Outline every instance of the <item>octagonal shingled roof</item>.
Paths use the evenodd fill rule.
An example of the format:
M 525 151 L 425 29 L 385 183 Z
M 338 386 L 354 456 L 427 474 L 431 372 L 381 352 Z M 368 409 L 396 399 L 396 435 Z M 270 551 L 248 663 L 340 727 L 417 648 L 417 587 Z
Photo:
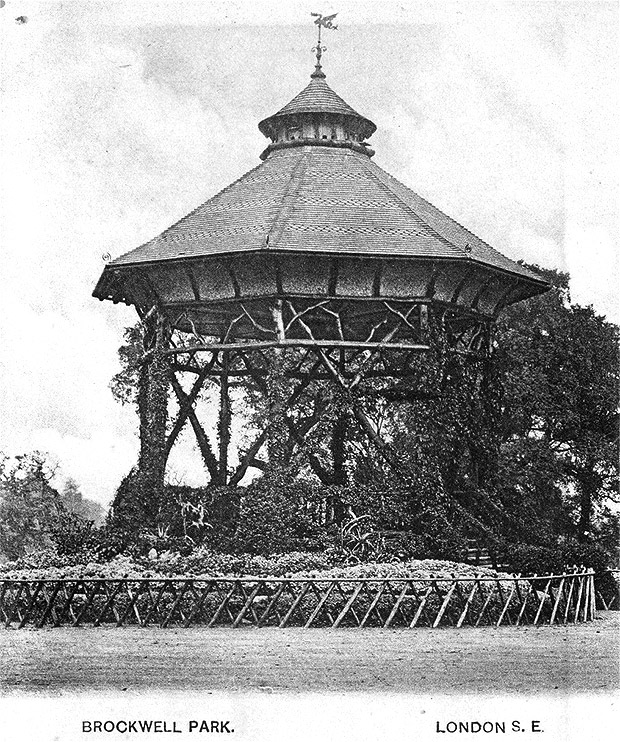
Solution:
M 109 266 L 122 266 L 260 250 L 352 255 L 362 257 L 381 256 L 460 259 L 486 265 L 540 282 L 541 278 L 526 268 L 507 258 L 387 173 L 365 155 L 346 149 L 310 146 L 273 151 L 266 160 L 154 239 L 114 260 Z

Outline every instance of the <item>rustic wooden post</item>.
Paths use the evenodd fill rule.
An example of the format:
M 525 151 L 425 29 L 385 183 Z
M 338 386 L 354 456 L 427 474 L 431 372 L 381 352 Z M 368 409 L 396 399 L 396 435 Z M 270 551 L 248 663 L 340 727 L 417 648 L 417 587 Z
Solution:
M 140 452 L 139 461 L 140 487 L 143 499 L 142 505 L 149 520 L 156 521 L 164 499 L 164 479 L 167 456 L 166 432 L 169 380 L 169 368 L 165 352 L 168 345 L 168 335 L 164 315 L 155 307 L 145 319 L 145 361 L 142 366 L 139 381 L 138 401 L 140 418 Z
M 451 587 L 447 592 L 432 627 L 435 628 L 439 625 L 448 605 L 449 602 L 456 588 L 457 582 L 455 579 Z
M 266 379 L 268 411 L 268 450 L 270 471 L 285 470 L 287 462 L 287 455 L 288 427 L 286 417 L 287 383 L 284 377 L 285 349 L 281 347 L 275 347 L 270 355 L 268 375 Z M 278 342 L 284 341 L 285 335 L 283 316 L 283 305 L 281 300 L 276 300 L 272 307 L 272 315 Z
M 338 628 L 343 620 L 362 590 L 364 586 L 364 582 L 360 581 L 354 590 L 334 622 L 332 628 Z
M 409 626 L 410 628 L 414 628 L 417 624 L 423 611 L 426 604 L 428 598 L 433 590 L 433 586 L 429 585 L 424 594 L 418 606 L 415 614 Z
M 565 625 L 568 622 L 575 584 L 576 577 L 574 573 L 576 568 L 573 568 L 573 574 L 569 575 L 570 583 L 568 595 L 566 599 L 566 603 L 563 621 Z
M 465 619 L 467 612 L 474 597 L 474 595 L 478 587 L 478 583 L 479 582 L 475 581 L 466 601 L 466 602 L 457 622 L 456 627 L 459 628 L 461 627 Z
M 534 625 L 538 625 L 538 621 L 541 615 L 544 605 L 544 604 L 548 597 L 551 583 L 551 578 L 547 580 L 542 598 L 540 600 L 537 612 L 534 621 Z
M 590 572 L 589 568 L 586 572 L 585 568 L 583 569 L 584 575 L 584 594 L 583 617 L 584 622 L 589 620 L 590 608 L 590 578 L 589 580 Z
M 535 586 L 535 579 L 537 576 L 537 572 L 533 576 L 534 580 L 530 579 L 527 591 L 524 597 L 519 614 L 517 618 L 516 625 L 520 625 L 521 620 L 524 616 L 527 621 L 527 603 L 528 599 L 532 592 L 536 593 Z
M 405 582 L 404 586 L 398 596 L 395 602 L 389 615 L 384 624 L 384 628 L 389 628 L 396 615 L 400 609 L 401 604 L 406 597 L 409 589 L 409 583 Z
M 332 439 L 331 443 L 333 463 L 333 481 L 334 485 L 341 486 L 347 484 L 346 459 L 346 449 L 345 445 L 348 425 L 348 419 L 346 411 L 346 404 L 343 400 L 339 399 L 332 430 Z M 337 523 L 341 523 L 345 516 L 345 508 L 339 496 L 333 496 L 331 500 L 333 520 Z
M 223 351 L 222 356 L 222 371 L 220 379 L 220 405 L 218 426 L 219 440 L 219 474 L 220 484 L 225 485 L 228 479 L 228 451 L 230 443 L 231 408 L 229 392 L 229 351 Z
M 346 483 L 345 454 L 345 444 L 347 425 L 346 413 L 341 409 L 336 412 L 336 418 L 333 425 L 332 442 L 333 470 L 333 479 L 335 484 L 342 485 Z
M 504 604 L 498 619 L 495 626 L 500 626 L 502 622 L 504 617 L 507 613 L 508 609 L 516 590 L 514 581 L 511 586 L 510 592 L 508 597 Z M 509 614 L 508 617 L 509 623 L 513 623 L 510 620 Z M 502 597 L 503 600 L 503 594 Z
M 564 573 L 561 577 L 560 583 L 557 592 L 549 622 L 550 624 L 554 623 L 559 606 L 561 598 L 564 593 L 564 585 L 566 577 Z
M 584 590 L 584 575 L 583 570 L 576 578 L 579 584 L 577 599 L 575 610 L 574 618 L 573 622 L 576 623 L 579 621 L 579 616 L 581 609 L 581 603 L 582 597 Z
M 317 617 L 327 602 L 336 585 L 336 581 L 332 581 L 328 587 L 320 598 L 316 606 L 304 625 L 304 628 L 309 628 Z

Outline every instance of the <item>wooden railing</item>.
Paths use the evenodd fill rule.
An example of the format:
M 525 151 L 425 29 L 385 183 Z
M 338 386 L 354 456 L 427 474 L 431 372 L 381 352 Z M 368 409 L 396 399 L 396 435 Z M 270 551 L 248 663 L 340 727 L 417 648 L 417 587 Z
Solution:
M 0 584 L 0 618 L 6 627 L 103 625 L 216 626 L 343 627 L 411 628 L 418 627 L 565 624 L 593 620 L 596 608 L 593 570 L 579 570 L 568 574 L 526 577 L 473 577 L 296 579 L 292 578 L 120 579 L 3 580 Z

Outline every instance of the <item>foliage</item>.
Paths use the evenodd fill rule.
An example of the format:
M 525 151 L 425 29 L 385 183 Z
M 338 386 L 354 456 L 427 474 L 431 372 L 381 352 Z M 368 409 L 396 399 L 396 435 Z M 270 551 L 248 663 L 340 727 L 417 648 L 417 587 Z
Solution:
M 65 483 L 60 495 L 63 506 L 68 513 L 77 515 L 86 522 L 91 522 L 95 526 L 102 525 L 105 519 L 105 512 L 101 505 L 83 496 L 76 482 L 72 478 L 68 478 Z
M 12 466 L 4 455 L 0 461 L 0 551 L 10 559 L 14 559 L 30 551 L 51 546 L 51 541 L 48 526 L 51 521 L 58 516 L 61 506 L 59 494 L 49 483 L 53 473 L 42 454 L 35 452 L 29 455 L 16 456 Z
M 144 331 L 142 324 L 138 323 L 133 326 L 125 328 L 123 336 L 124 342 L 118 351 L 121 369 L 113 378 L 110 383 L 110 388 L 115 399 L 122 404 L 138 404 L 138 383 L 141 359 L 144 351 L 143 347 Z
M 238 526 L 234 535 L 233 550 L 258 554 L 267 554 L 288 551 L 307 550 L 311 551 L 324 548 L 328 542 L 326 535 L 310 516 L 306 505 L 315 498 L 315 489 L 305 482 L 289 478 L 287 474 L 279 470 L 271 473 L 254 482 L 246 489 L 242 498 Z
M 145 553 L 153 547 L 158 551 L 173 550 L 188 552 L 197 545 L 208 543 L 211 548 L 229 547 L 232 542 L 238 518 L 241 489 L 212 486 L 201 488 L 166 484 L 157 511 L 153 513 L 151 499 L 151 489 L 135 468 L 121 483 L 116 493 L 107 523 L 108 538 L 117 541 L 123 551 L 132 551 L 138 554 Z
M 375 544 L 368 554 L 361 558 L 374 558 L 378 554 L 400 559 L 419 558 L 458 559 L 467 545 L 466 530 L 476 532 L 476 524 L 467 519 L 467 514 L 460 511 L 458 505 L 436 489 L 422 490 L 400 482 L 390 487 L 375 485 L 352 484 L 345 487 L 328 488 L 327 491 L 342 502 L 351 519 L 368 516 L 364 521 L 363 541 Z M 381 537 L 381 543 L 377 545 L 377 536 Z
M 610 568 L 610 559 L 606 551 L 597 545 L 580 543 L 575 541 L 568 541 L 552 548 L 540 545 L 518 544 L 509 544 L 498 556 L 498 560 L 512 571 L 516 573 L 527 574 L 559 574 L 575 566 L 592 568 L 599 574 Z
M 97 558 L 91 553 L 71 554 L 59 554 L 55 547 L 50 547 L 30 552 L 13 560 L 0 564 L 0 574 L 4 578 L 9 579 L 13 578 L 17 579 L 22 576 L 26 579 L 44 578 L 48 575 L 53 578 L 63 576 L 65 569 L 76 566 L 81 567 L 88 562 Z
M 561 461 L 551 447 L 541 438 L 515 437 L 505 442 L 502 447 L 493 481 L 495 500 L 505 515 L 507 526 L 503 531 L 513 541 L 546 544 L 554 543 L 561 536 L 576 537 L 577 528 L 566 505 L 565 493 L 567 478 Z
M 175 550 L 186 552 L 198 544 L 210 549 L 261 554 L 294 549 L 313 550 L 335 544 L 352 559 L 393 558 L 460 558 L 470 538 L 498 553 L 517 544 L 551 549 L 560 558 L 563 542 L 604 543 L 609 552 L 617 541 L 617 521 L 605 505 L 616 496 L 618 407 L 618 329 L 588 307 L 570 305 L 567 274 L 535 268 L 555 287 L 550 292 L 504 309 L 498 322 L 489 359 L 453 352 L 448 330 L 438 317 L 430 317 L 431 350 L 412 361 L 410 378 L 401 380 L 368 378 L 347 392 L 331 382 L 313 381 L 304 388 L 287 414 L 299 433 L 288 437 L 281 407 L 295 385 L 291 379 L 265 385 L 250 377 L 235 381 L 253 428 L 262 429 L 270 422 L 280 430 L 277 446 L 267 446 L 272 472 L 264 456 L 255 463 L 268 472 L 245 489 L 210 487 L 181 493 L 168 488 L 154 510 L 152 489 L 134 473 L 119 487 L 110 524 L 135 552 Z M 123 373 L 115 378 L 118 399 L 130 401 L 137 381 L 142 339 L 139 329 L 127 331 Z M 294 363 L 299 357 L 288 349 L 279 362 Z
M 231 554 L 214 552 L 204 547 L 198 547 L 190 555 L 171 554 L 152 560 L 122 554 L 107 562 L 84 553 L 82 561 L 74 555 L 59 555 L 49 551 L 26 557 L 0 566 L 0 576 L 4 579 L 106 578 L 111 579 L 127 578 L 131 579 L 173 577 L 235 577 L 244 576 L 265 577 L 367 578 L 412 577 L 420 578 L 457 576 L 470 578 L 475 575 L 494 576 L 500 573 L 493 569 L 444 560 L 408 560 L 404 562 L 369 562 L 353 565 L 343 564 L 341 555 L 333 550 L 322 553 L 312 552 L 294 552 L 273 555 Z
M 64 554 L 80 552 L 89 546 L 93 538 L 95 521 L 102 518 L 102 508 L 96 503 L 84 498 L 73 480 L 69 479 L 60 494 L 50 483 L 55 471 L 41 452 L 16 456 L 12 462 L 5 456 L 0 457 L 0 553 L 13 560 L 35 551 L 52 549 Z
M 272 576 L 276 577 L 289 576 L 306 571 L 330 569 L 341 561 L 341 556 L 332 548 L 322 552 L 302 552 L 292 551 L 278 554 L 260 555 L 243 553 L 237 554 L 226 554 L 215 552 L 207 548 L 198 548 L 178 564 L 183 567 L 183 571 L 195 574 Z
M 545 277 L 556 287 L 543 295 L 506 309 L 498 323 L 493 352 L 486 362 L 448 352 L 436 326 L 433 350 L 422 359 L 417 373 L 386 392 L 395 400 L 385 426 L 402 473 L 398 476 L 380 461 L 376 451 L 356 465 L 356 483 L 391 484 L 393 490 L 385 503 L 392 512 L 392 526 L 435 541 L 443 534 L 476 538 L 493 550 L 501 540 L 553 546 L 563 539 L 596 540 L 609 530 L 606 501 L 617 496 L 619 367 L 617 327 L 596 315 L 592 309 L 569 305 L 568 275 L 546 270 Z M 404 488 L 402 497 L 393 494 Z
M 502 378 L 504 391 L 500 423 L 503 463 L 507 473 L 517 468 L 525 444 L 534 440 L 538 442 L 539 457 L 526 459 L 530 480 L 549 493 L 551 485 L 557 489 L 552 499 L 557 511 L 558 489 L 575 492 L 573 498 L 565 502 L 566 513 L 574 510 L 573 520 L 579 539 L 586 540 L 597 530 L 601 504 L 617 495 L 618 467 L 618 401 L 620 394 L 620 378 L 618 352 L 618 328 L 595 313 L 592 307 L 582 307 L 569 304 L 567 274 L 545 271 L 545 276 L 556 288 L 541 296 L 515 305 L 507 310 L 498 324 L 496 363 Z M 538 507 L 545 508 L 546 496 L 536 497 Z M 555 473 L 550 477 L 549 466 L 555 467 Z M 570 532 L 563 518 L 564 533 Z M 521 447 L 512 444 L 520 440 Z
M 61 508 L 57 514 L 50 522 L 48 527 L 49 537 L 59 554 L 74 554 L 81 553 L 93 543 L 93 521 L 87 520 L 81 516 Z

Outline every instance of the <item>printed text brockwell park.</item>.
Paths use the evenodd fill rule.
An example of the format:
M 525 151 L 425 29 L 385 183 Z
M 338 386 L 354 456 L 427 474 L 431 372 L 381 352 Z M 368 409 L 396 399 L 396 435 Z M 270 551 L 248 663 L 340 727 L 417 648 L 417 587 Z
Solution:
M 110 733 L 115 732 L 123 734 L 132 733 L 221 733 L 234 733 L 231 720 L 189 720 L 184 722 L 164 720 L 85 720 L 80 723 L 82 724 L 82 733 Z

